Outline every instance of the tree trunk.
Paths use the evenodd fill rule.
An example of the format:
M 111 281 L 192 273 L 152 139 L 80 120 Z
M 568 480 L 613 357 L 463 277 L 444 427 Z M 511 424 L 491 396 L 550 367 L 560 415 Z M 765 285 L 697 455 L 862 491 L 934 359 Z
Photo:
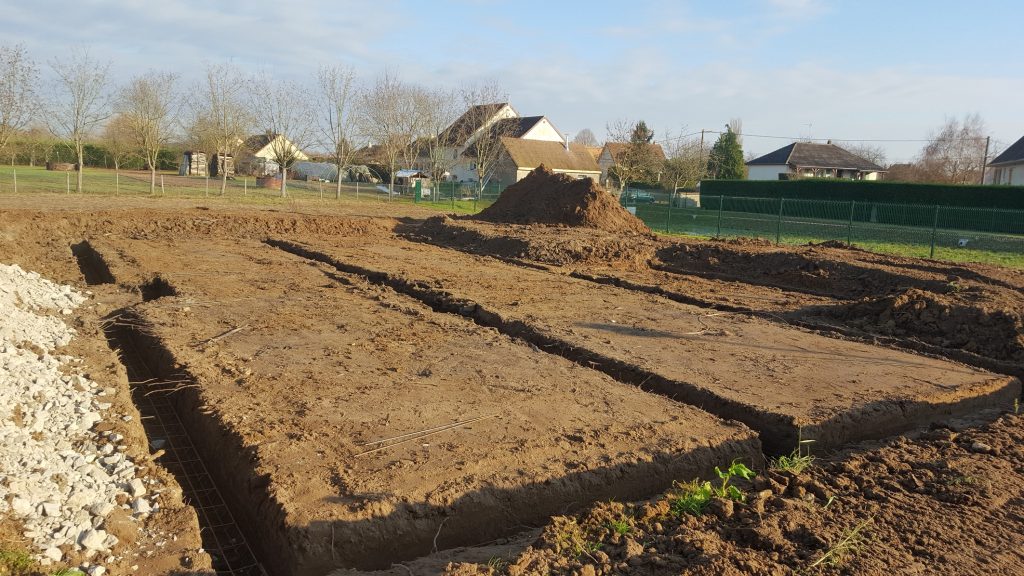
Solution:
M 281 171 L 281 175 L 280 196 L 283 198 L 287 196 L 287 190 L 286 186 L 287 174 L 286 168 L 282 166 Z
M 77 158 L 78 162 L 76 180 L 76 192 L 82 194 L 83 190 L 84 155 L 84 147 L 81 143 L 76 145 Z
M 336 188 L 336 199 L 341 200 L 342 187 L 341 172 L 342 166 L 340 162 L 337 163 Z
M 150 163 L 151 181 L 150 192 L 151 196 L 155 194 L 156 178 L 156 170 L 155 163 L 151 162 Z
M 221 190 L 220 195 L 224 197 L 226 190 L 227 172 L 224 168 L 221 172 Z M 226 166 L 226 159 L 225 161 L 225 168 Z M 219 163 L 219 157 L 218 160 Z

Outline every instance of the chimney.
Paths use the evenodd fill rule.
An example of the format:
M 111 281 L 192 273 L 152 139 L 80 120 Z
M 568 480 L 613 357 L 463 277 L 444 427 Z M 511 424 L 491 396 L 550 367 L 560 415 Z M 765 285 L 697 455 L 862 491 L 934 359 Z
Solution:
M 567 132 L 564 136 L 564 141 L 565 149 L 568 153 L 569 149 L 569 141 L 568 134 Z
M 828 145 L 832 145 L 832 140 L 830 139 L 828 139 L 827 142 Z

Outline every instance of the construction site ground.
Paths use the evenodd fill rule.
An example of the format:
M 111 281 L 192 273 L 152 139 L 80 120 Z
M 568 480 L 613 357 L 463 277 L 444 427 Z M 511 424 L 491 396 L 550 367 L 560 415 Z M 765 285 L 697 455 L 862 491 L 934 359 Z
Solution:
M 108 573 L 197 573 L 301 575 L 387 570 L 395 574 L 636 574 L 807 573 L 1011 573 L 1024 567 L 1020 552 L 1024 488 L 1017 406 L 1024 349 L 1021 315 L 1024 274 L 1013 270 L 888 257 L 835 246 L 780 248 L 759 243 L 694 240 L 564 226 L 497 223 L 446 217 L 409 205 L 316 202 L 240 207 L 215 202 L 46 196 L 0 198 L 0 260 L 94 293 L 94 305 L 73 314 L 81 336 L 76 351 L 143 413 L 142 426 L 129 431 L 139 456 L 180 490 L 179 506 L 166 505 L 121 544 L 128 560 Z M 741 485 L 749 499 L 702 517 L 670 513 L 672 483 L 707 477 L 734 461 L 744 462 L 759 474 Z M 809 439 L 819 462 L 799 475 L 768 470 L 767 461 Z M 147 424 L 174 416 L 192 458 L 182 458 L 166 430 L 158 451 Z M 854 530 L 862 538 L 842 562 L 813 564 Z M 172 529 L 176 546 L 156 547 L 146 541 Z M 4 533 L 17 534 L 15 523 L 4 520 Z

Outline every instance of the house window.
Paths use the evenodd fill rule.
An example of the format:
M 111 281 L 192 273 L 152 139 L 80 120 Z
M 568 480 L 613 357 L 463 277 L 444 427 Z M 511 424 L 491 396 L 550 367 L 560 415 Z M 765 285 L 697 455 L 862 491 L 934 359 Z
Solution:
M 1002 183 L 1002 168 L 996 168 L 993 176 L 992 183 L 998 185 Z
M 1008 169 L 1007 184 L 1012 186 L 1013 182 L 1013 176 L 1014 168 L 1012 167 Z

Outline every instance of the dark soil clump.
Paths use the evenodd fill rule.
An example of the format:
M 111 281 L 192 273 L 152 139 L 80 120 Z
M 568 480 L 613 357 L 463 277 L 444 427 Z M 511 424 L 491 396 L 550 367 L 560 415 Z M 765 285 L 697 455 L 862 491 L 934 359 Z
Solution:
M 912 288 L 895 295 L 867 299 L 839 308 L 832 314 L 852 325 L 872 332 L 891 336 L 916 338 L 945 348 L 955 348 L 996 359 L 1024 362 L 1024 313 L 1020 306 L 1021 300 L 1016 292 L 988 287 L 976 287 L 966 291 L 941 294 Z
M 498 223 L 523 224 L 542 224 L 587 227 L 614 232 L 650 233 L 649 229 L 641 220 L 630 214 L 606 191 L 591 179 L 575 179 L 563 174 L 556 174 L 542 166 L 531 172 L 527 177 L 506 189 L 495 203 L 479 213 L 477 219 Z

